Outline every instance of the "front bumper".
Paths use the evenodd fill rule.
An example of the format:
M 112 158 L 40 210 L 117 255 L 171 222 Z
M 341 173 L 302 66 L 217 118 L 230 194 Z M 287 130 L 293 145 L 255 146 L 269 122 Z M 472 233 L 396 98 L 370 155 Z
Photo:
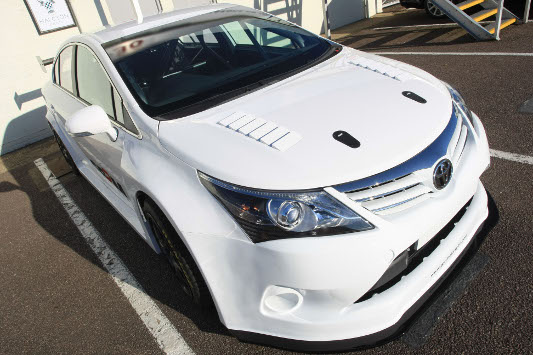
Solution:
M 207 282 L 223 324 L 241 340 L 268 343 L 278 347 L 314 351 L 337 350 L 372 344 L 395 333 L 438 286 L 465 252 L 488 215 L 487 196 L 479 178 L 489 163 L 489 152 L 485 132 L 476 115 L 470 128 L 472 139 L 468 138 L 461 164 L 449 185 L 430 199 L 396 215 L 377 217 L 339 192 L 336 197 L 375 225 L 376 229 L 370 231 L 336 236 L 278 240 L 256 244 L 251 243 L 237 225 L 230 235 L 218 236 L 194 234 L 187 235 L 187 242 Z M 373 295 L 365 295 L 386 272 L 395 258 L 413 245 L 424 246 L 452 220 L 457 213 L 470 200 L 470 204 L 453 228 L 434 250 L 415 268 L 391 286 Z M 220 206 L 213 205 L 213 209 L 220 208 L 221 216 L 228 217 Z
M 286 349 L 309 352 L 338 351 L 373 345 L 391 337 L 401 331 L 408 321 L 433 294 L 454 269 L 468 251 L 470 246 L 474 243 L 476 236 L 483 227 L 483 223 L 488 214 L 486 193 L 481 183 L 467 212 L 449 235 L 443 241 L 434 255 L 425 258 L 421 271 L 402 277 L 402 280 L 384 292 L 360 303 L 355 303 L 353 308 L 367 308 L 358 312 L 346 312 L 366 319 L 362 322 L 371 321 L 373 315 L 383 320 L 382 329 L 375 332 L 348 339 L 330 340 L 300 340 L 245 331 L 231 330 L 234 335 L 242 341 L 265 344 Z M 448 254 L 441 264 L 442 256 Z M 385 319 L 394 320 L 392 324 Z M 421 280 L 426 280 L 422 287 Z M 421 286 L 419 293 L 415 291 Z

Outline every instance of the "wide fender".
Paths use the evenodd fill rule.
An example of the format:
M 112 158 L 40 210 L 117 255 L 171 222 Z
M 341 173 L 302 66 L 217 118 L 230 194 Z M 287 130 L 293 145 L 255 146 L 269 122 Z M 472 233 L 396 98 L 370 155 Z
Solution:
M 225 288 L 218 285 L 220 278 L 220 255 L 235 256 L 223 250 L 232 244 L 235 250 L 241 250 L 236 246 L 254 246 L 244 233 L 239 232 L 239 228 L 233 219 L 201 183 L 196 170 L 171 154 L 158 144 L 157 138 L 144 136 L 141 144 L 125 144 L 122 164 L 124 169 L 132 174 L 136 183 L 127 185 L 128 195 L 137 198 L 143 194 L 153 200 L 169 220 L 184 242 L 200 271 L 211 293 L 220 318 L 224 323 L 227 316 L 227 309 L 224 313 L 224 292 Z M 146 239 L 155 251 L 159 253 L 159 247 L 146 222 L 144 224 Z M 144 219 L 138 199 L 135 204 L 139 214 L 139 218 Z M 219 257 L 214 257 L 214 249 Z
M 125 142 L 122 163 L 122 168 L 130 174 L 135 182 L 134 184 L 127 184 L 127 194 L 132 198 L 144 194 L 154 201 L 163 212 L 183 239 L 187 247 L 191 248 L 189 241 L 191 237 L 197 238 L 203 235 L 224 238 L 233 236 L 232 232 L 238 227 L 233 219 L 201 183 L 196 170 L 168 152 L 160 144 L 156 137 L 146 135 L 143 140 L 133 143 Z M 137 203 L 141 219 L 142 217 L 141 206 Z M 233 237 L 242 239 L 242 235 Z M 194 257 L 194 250 L 190 252 Z

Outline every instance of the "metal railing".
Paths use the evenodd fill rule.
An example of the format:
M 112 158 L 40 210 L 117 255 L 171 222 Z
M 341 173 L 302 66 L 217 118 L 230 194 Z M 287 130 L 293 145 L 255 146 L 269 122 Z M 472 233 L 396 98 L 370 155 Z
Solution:
M 328 39 L 331 39 L 331 34 L 329 18 L 328 4 L 328 0 L 323 0 L 322 3 L 324 23 L 324 32 Z
M 495 33 L 494 35 L 496 40 L 500 40 L 499 33 L 500 35 L 501 22 L 502 18 L 503 6 L 504 0 L 499 0 L 498 6 L 497 9 L 496 22 Z

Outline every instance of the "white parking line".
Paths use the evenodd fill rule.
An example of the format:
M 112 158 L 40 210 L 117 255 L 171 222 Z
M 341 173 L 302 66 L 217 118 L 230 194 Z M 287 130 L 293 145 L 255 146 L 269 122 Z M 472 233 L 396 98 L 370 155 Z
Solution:
M 447 56 L 510 56 L 529 57 L 533 57 L 533 53 L 520 53 L 498 52 L 369 52 L 369 53 L 381 55 L 421 55 L 440 56 L 438 55 Z
M 162 351 L 168 354 L 194 354 L 181 335 L 150 297 L 144 291 L 142 287 L 121 260 L 104 240 L 72 199 L 66 190 L 41 158 L 34 161 L 34 162 L 74 223 L 103 266 L 109 273 L 114 281 L 128 300 L 158 344 Z
M 533 165 L 533 157 L 531 156 L 522 155 L 518 154 L 505 152 L 497 150 L 492 149 L 491 148 L 490 153 L 492 157 L 499 158 L 516 162 Z

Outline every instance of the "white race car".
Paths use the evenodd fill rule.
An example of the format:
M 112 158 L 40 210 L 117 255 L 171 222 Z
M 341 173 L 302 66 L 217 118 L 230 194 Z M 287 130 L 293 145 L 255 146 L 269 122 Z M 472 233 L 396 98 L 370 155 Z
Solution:
M 344 47 L 264 12 L 233 5 L 214 5 L 157 15 L 97 32 L 73 37 L 62 46 L 55 59 L 52 79 L 42 90 L 47 103 L 47 117 L 66 160 L 94 186 L 156 252 L 166 255 L 185 291 L 199 306 L 214 303 L 222 323 L 240 339 L 300 350 L 337 350 L 372 344 L 395 333 L 421 305 L 465 253 L 488 215 L 487 195 L 479 177 L 490 166 L 489 150 L 484 127 L 456 90 L 420 69 L 389 59 Z

